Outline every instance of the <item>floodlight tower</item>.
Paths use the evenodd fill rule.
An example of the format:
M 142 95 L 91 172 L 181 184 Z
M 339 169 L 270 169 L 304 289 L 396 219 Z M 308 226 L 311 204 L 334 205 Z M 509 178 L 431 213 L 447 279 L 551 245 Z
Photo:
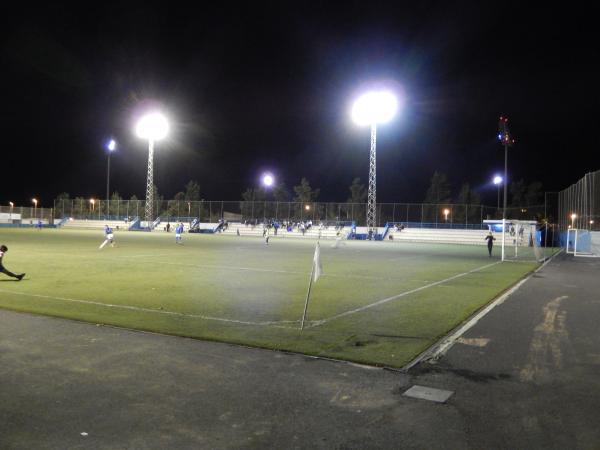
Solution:
M 110 216 L 110 207 L 109 209 L 110 203 L 109 183 L 110 177 L 110 157 L 112 153 L 116 150 L 116 141 L 113 139 L 111 139 L 106 146 L 108 158 L 107 167 L 107 185 L 106 189 L 107 211 L 107 215 Z
M 376 234 L 377 221 L 376 212 L 376 128 L 378 123 L 381 124 L 389 122 L 396 114 L 398 107 L 398 102 L 394 94 L 388 91 L 371 91 L 360 96 L 355 102 L 352 109 L 352 117 L 355 123 L 359 125 L 370 125 L 371 129 L 370 163 L 369 168 L 369 181 L 367 211 L 367 223 L 368 233 L 371 238 Z
M 505 233 L 506 219 L 507 197 L 507 163 L 508 147 L 513 145 L 515 141 L 509 131 L 507 124 L 509 118 L 501 116 L 499 122 L 498 138 L 504 147 L 505 153 L 504 187 L 503 210 L 503 220 L 502 224 L 503 226 L 502 249 L 502 262 L 505 258 Z
M 142 116 L 137 123 L 135 130 L 138 137 L 148 140 L 149 151 L 146 194 L 145 219 L 149 228 L 153 220 L 153 195 L 154 191 L 153 186 L 153 161 L 154 145 L 155 141 L 161 140 L 167 136 L 169 129 L 169 125 L 167 119 L 159 112 L 154 111 Z

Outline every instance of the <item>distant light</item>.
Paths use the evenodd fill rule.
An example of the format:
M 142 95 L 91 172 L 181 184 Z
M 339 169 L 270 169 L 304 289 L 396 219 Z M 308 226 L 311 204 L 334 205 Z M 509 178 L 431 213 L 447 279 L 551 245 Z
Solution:
M 573 220 L 577 218 L 577 214 L 573 213 L 572 213 L 570 217 L 571 217 L 572 221 Z
M 502 140 L 502 134 L 499 133 L 498 135 L 498 139 L 501 140 Z
M 591 226 L 592 225 L 594 224 L 594 220 L 590 220 L 589 222 Z
M 90 203 L 93 205 L 95 203 L 95 199 L 91 198 L 93 199 L 90 199 Z
M 501 184 L 503 180 L 501 176 L 495 176 L 493 180 L 493 182 L 496 186 L 497 185 Z
M 35 197 L 34 199 L 33 197 L 32 202 L 37 206 L 38 201 Z
M 306 204 L 308 205 L 305 205 L 305 210 L 308 210 L 306 211 L 310 210 L 310 205 Z
M 107 149 L 111 152 L 115 151 L 116 149 L 116 141 L 113 139 L 112 139 L 108 142 L 107 147 Z
M 160 140 L 166 137 L 169 131 L 169 125 L 166 117 L 159 112 L 152 112 L 145 115 L 137 122 L 136 131 L 137 136 L 144 139 L 155 141 Z
M 9 202 L 9 204 L 11 208 L 15 206 L 14 205 L 13 202 Z
M 271 187 L 274 183 L 274 179 L 273 175 L 267 173 L 263 175 L 262 180 L 263 185 L 267 187 Z
M 395 95 L 388 91 L 371 91 L 359 97 L 355 102 L 352 109 L 352 117 L 355 123 L 359 125 L 369 125 L 389 122 L 395 115 L 398 109 L 398 101 Z
M 448 215 L 450 211 L 449 209 L 444 209 L 443 212 L 445 215 Z

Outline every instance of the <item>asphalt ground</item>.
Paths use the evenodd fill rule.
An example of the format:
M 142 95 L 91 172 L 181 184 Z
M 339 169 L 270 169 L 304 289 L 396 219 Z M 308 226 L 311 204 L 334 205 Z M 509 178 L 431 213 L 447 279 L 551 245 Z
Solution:
M 531 278 L 467 332 L 439 361 L 422 363 L 403 373 L 277 352 L 126 330 L 0 310 L 0 449 L 186 449 L 221 448 L 354 448 L 503 449 L 507 448 L 588 449 L 600 448 L 600 429 L 597 418 L 600 411 L 600 277 L 600 261 L 561 255 Z M 414 384 L 455 391 L 445 405 L 407 397 L 401 394 Z

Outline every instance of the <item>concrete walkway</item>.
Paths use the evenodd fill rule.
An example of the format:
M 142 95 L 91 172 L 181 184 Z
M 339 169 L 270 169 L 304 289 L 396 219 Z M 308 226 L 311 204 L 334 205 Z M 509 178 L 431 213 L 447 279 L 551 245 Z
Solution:
M 265 448 L 426 448 L 431 449 L 600 448 L 600 429 L 597 425 L 600 401 L 600 262 L 563 256 L 548 265 L 478 323 L 436 364 L 422 363 L 406 374 L 256 349 L 137 332 L 0 310 L 0 449 L 142 449 Z M 445 405 L 406 397 L 401 394 L 414 384 L 455 391 Z

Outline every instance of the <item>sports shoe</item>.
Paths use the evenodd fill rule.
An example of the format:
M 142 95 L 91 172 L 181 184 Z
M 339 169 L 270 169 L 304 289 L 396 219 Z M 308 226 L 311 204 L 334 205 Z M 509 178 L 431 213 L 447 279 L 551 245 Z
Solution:
M 20 282 L 21 281 L 25 275 L 25 273 L 21 273 L 23 274 L 18 275 L 17 278 Z

